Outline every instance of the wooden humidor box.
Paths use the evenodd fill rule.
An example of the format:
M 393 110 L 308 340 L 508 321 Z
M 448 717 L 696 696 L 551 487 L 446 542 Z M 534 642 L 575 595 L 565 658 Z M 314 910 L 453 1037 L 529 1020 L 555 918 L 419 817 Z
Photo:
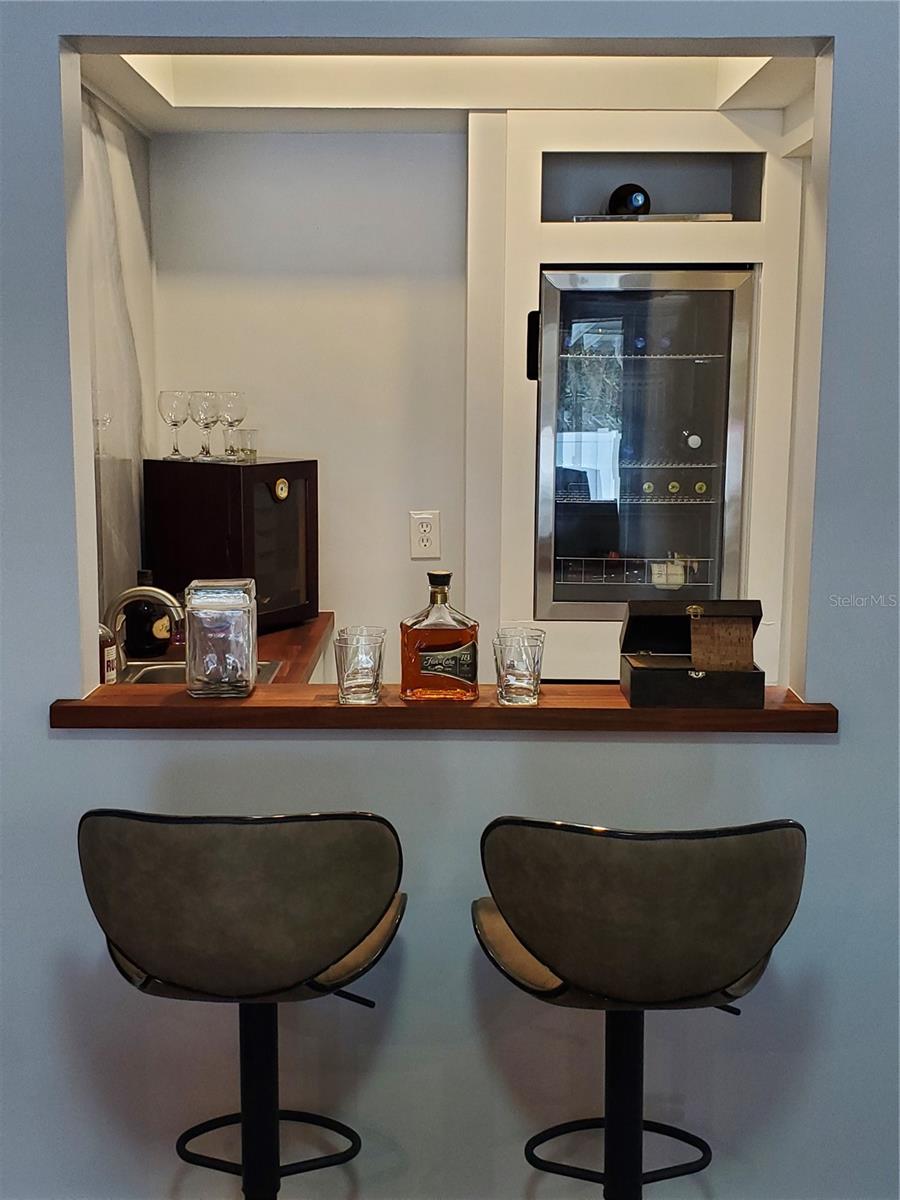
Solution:
M 266 632 L 299 624 L 318 615 L 318 533 L 317 462 L 313 460 L 259 459 L 248 463 L 144 460 L 144 559 L 156 585 L 178 596 L 193 579 L 254 578 L 256 585 L 259 631 Z
M 765 699 L 765 674 L 753 661 L 752 639 L 761 619 L 762 609 L 759 601 L 742 600 L 734 601 L 710 601 L 688 605 L 675 601 L 629 601 L 620 639 L 620 687 L 632 707 L 720 708 L 764 708 Z

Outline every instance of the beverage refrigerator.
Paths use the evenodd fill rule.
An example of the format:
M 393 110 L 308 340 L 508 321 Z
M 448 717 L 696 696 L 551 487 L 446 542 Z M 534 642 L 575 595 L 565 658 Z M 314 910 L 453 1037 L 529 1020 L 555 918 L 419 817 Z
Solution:
M 679 599 L 688 603 L 739 596 L 743 467 L 754 281 L 752 268 L 585 268 L 545 269 L 541 276 L 541 311 L 532 322 L 529 341 L 529 375 L 539 380 L 539 398 L 534 613 L 541 620 L 619 620 L 629 599 Z

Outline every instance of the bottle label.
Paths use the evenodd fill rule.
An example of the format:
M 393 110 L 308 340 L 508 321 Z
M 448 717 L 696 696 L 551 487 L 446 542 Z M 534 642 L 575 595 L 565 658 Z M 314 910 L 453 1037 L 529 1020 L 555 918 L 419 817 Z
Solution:
M 108 684 L 117 682 L 117 658 L 115 645 L 104 648 L 104 669 L 102 683 Z
M 465 682 L 475 683 L 477 679 L 477 643 L 473 642 L 461 647 L 445 651 L 419 651 L 419 663 L 422 674 L 441 676 L 459 679 Z
M 169 640 L 171 636 L 170 621 L 168 614 L 165 614 L 154 621 L 151 627 L 152 636 L 156 639 L 162 641 Z

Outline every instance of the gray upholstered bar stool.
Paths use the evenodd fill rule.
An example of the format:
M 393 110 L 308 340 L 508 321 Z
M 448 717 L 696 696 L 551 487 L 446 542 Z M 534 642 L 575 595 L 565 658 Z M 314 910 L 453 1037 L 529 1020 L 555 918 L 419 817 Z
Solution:
M 81 867 L 89 902 L 105 936 L 112 960 L 127 981 L 149 995 L 178 999 L 233 1003 L 239 1006 L 241 1111 L 196 1124 L 177 1139 L 176 1151 L 184 1161 L 240 1176 L 246 1200 L 274 1200 L 282 1177 L 347 1162 L 360 1151 L 360 1137 L 347 1124 L 317 1114 L 279 1109 L 277 1004 L 335 995 L 370 1006 L 374 1003 L 343 990 L 378 961 L 396 934 L 407 897 L 398 891 L 403 862 L 397 833 L 385 819 L 366 813 L 323 814 L 253 818 L 164 816 L 114 810 L 92 810 L 81 819 L 78 836 Z M 297 1121 L 337 1132 L 349 1142 L 347 1149 L 280 1166 L 279 1120 Z M 187 1144 L 202 1133 L 237 1123 L 241 1126 L 241 1164 L 190 1151 Z
M 704 1170 L 711 1160 L 710 1146 L 694 1134 L 643 1118 L 643 1019 L 646 1010 L 715 1007 L 738 1013 L 733 1002 L 748 993 L 761 978 L 773 948 L 790 924 L 799 899 L 805 864 L 806 833 L 800 824 L 785 820 L 731 828 L 651 833 L 629 832 L 504 816 L 487 827 L 481 839 L 482 863 L 492 897 L 474 901 L 473 918 L 478 940 L 493 964 L 517 986 L 545 1003 L 605 1011 L 605 1116 L 566 1122 L 538 1133 L 526 1143 L 525 1156 L 531 1166 L 557 1174 L 601 1183 L 606 1200 L 640 1200 L 643 1185 Z M 545 1159 L 535 1152 L 541 1145 L 568 1132 L 605 1128 L 604 1171 L 595 1171 Z M 700 1150 L 698 1157 L 677 1166 L 643 1172 L 642 1131 L 666 1135 Z

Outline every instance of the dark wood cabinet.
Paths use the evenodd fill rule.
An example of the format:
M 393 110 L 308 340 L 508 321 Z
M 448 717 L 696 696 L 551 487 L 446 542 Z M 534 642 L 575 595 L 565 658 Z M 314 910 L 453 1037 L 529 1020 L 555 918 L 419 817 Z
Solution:
M 250 577 L 256 581 L 259 630 L 264 631 L 295 625 L 319 614 L 317 461 L 264 459 L 251 463 L 197 463 L 192 461 L 144 460 L 144 563 L 152 572 L 154 584 L 178 595 L 193 579 Z

